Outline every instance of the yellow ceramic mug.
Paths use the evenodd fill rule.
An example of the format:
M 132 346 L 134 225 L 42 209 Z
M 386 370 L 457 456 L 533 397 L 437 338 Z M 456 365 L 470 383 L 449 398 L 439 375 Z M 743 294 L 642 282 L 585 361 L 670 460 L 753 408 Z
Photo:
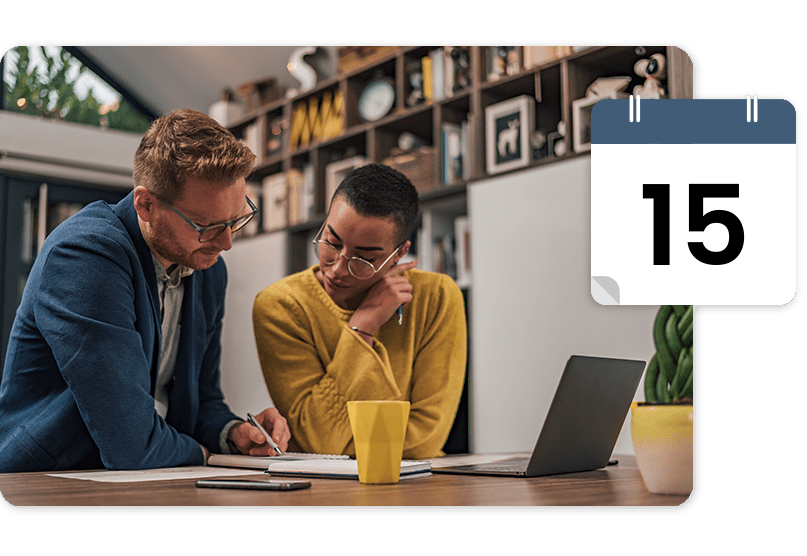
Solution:
M 347 407 L 353 435 L 360 482 L 374 484 L 397 483 L 399 479 L 403 445 L 408 421 L 410 403 L 406 401 L 347 401 Z

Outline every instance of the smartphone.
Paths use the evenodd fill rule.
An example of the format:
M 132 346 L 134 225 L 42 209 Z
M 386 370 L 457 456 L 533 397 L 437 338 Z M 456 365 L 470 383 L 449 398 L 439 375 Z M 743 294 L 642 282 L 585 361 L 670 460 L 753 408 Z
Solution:
M 276 490 L 284 491 L 305 489 L 310 487 L 311 483 L 307 481 L 300 481 L 282 482 L 263 480 L 245 480 L 223 479 L 212 479 L 208 480 L 199 480 L 195 483 L 198 488 L 216 488 L 239 489 L 264 490 Z

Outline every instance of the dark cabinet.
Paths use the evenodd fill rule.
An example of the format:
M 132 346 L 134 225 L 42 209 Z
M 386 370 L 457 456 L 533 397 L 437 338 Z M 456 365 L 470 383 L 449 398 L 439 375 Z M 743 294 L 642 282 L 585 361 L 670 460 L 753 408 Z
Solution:
M 2 318 L 0 325 L 0 358 L 4 362 L 11 328 L 28 276 L 43 241 L 53 229 L 87 204 L 100 199 L 114 204 L 128 194 L 129 190 L 100 187 L 96 185 L 70 185 L 49 179 L 38 180 L 0 174 L 0 271 L 0 314 Z

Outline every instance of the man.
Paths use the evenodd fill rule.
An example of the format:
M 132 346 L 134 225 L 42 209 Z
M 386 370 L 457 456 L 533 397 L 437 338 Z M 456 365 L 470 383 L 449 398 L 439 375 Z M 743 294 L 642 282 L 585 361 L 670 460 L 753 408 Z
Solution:
M 418 219 L 418 195 L 408 177 L 388 167 L 371 163 L 350 173 L 335 192 L 326 221 L 313 243 L 321 264 L 287 277 L 259 293 L 253 307 L 253 323 L 260 360 L 268 390 L 279 410 L 288 418 L 293 440 L 306 452 L 355 455 L 346 404 L 350 400 L 409 400 L 411 405 L 403 452 L 405 458 L 431 458 L 441 453 L 458 408 L 465 373 L 467 336 L 463 300 L 459 288 L 449 276 L 414 269 L 416 262 L 398 263 L 411 247 L 408 238 Z
M 134 157 L 134 190 L 116 206 L 94 202 L 56 228 L 46 240 L 31 271 L 12 328 L 0 390 L 0 472 L 101 468 L 132 469 L 204 464 L 209 451 L 272 455 L 261 431 L 234 415 L 224 402 L 219 385 L 220 341 L 227 275 L 220 253 L 232 247 L 232 235 L 258 211 L 246 196 L 245 178 L 251 171 L 256 156 L 215 121 L 193 110 L 180 110 L 155 121 L 144 136 Z M 272 407 L 256 417 L 283 450 L 291 437 L 285 419 Z

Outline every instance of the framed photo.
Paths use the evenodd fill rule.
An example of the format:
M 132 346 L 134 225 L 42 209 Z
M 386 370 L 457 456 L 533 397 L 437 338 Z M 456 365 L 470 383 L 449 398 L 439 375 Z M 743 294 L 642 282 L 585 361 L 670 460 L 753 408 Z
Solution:
M 529 143 L 529 138 L 534 126 L 534 99 L 526 94 L 512 99 L 486 107 L 485 113 L 486 119 L 486 151 L 487 173 L 494 174 L 517 168 L 525 167 L 529 164 L 531 151 Z
M 262 211 L 263 231 L 268 232 L 275 231 L 284 228 L 288 225 L 288 201 L 287 176 L 285 171 L 262 178 Z
M 573 143 L 573 148 L 575 152 L 586 152 L 591 150 L 591 112 L 596 102 L 603 99 L 620 98 L 629 98 L 629 94 L 619 91 L 610 91 L 604 94 L 588 96 L 572 101 Z
M 325 170 L 325 199 L 324 210 L 327 214 L 333 195 L 343 179 L 353 170 L 365 165 L 369 162 L 364 156 L 355 156 L 327 164 Z

